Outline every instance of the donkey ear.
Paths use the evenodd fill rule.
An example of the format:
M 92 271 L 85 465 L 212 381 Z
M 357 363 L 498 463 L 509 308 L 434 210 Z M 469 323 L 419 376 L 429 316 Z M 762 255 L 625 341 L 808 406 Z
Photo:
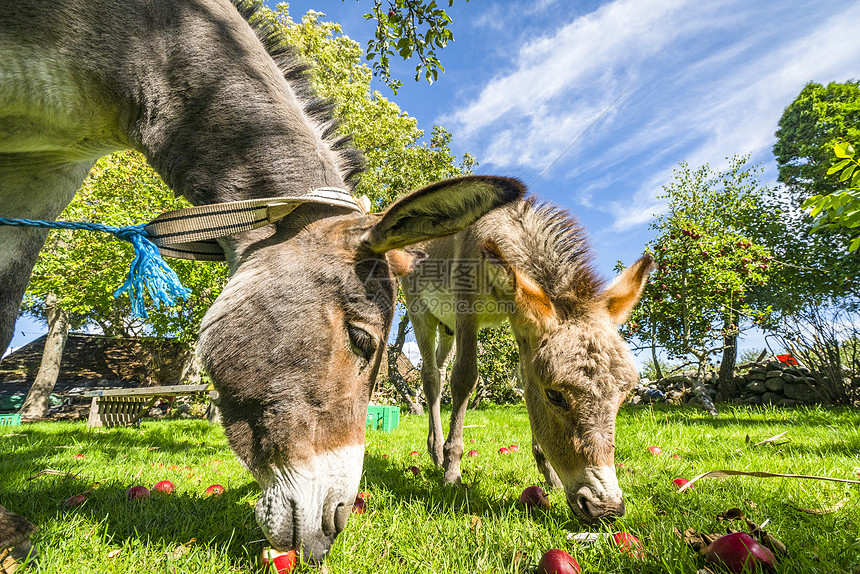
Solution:
M 455 233 L 469 226 L 482 216 L 493 209 L 521 198 L 526 188 L 518 179 L 484 176 L 468 176 L 438 182 L 407 195 L 390 206 L 381 217 L 362 237 L 363 245 L 376 253 L 382 253 L 426 240 Z
M 401 277 L 410 273 L 423 261 L 427 258 L 427 254 L 423 251 L 410 249 L 394 249 L 386 252 L 385 256 L 389 266 L 396 276 Z
M 626 321 L 631 311 L 638 301 L 644 288 L 650 273 L 654 266 L 652 255 L 646 254 L 635 263 L 623 271 L 601 295 L 601 300 L 606 307 L 613 322 L 620 325 Z
M 525 274 L 517 269 L 505 258 L 497 244 L 491 240 L 485 240 L 480 245 L 480 250 L 487 260 L 499 267 L 506 273 L 513 286 L 515 303 L 520 314 L 533 323 L 545 327 L 557 321 L 557 315 L 554 305 L 544 289 Z

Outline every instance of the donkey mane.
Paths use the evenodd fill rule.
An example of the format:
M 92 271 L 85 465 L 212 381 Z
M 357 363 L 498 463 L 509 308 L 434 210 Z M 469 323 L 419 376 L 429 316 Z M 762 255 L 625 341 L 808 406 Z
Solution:
M 322 127 L 322 136 L 338 154 L 340 159 L 339 166 L 343 179 L 351 187 L 348 191 L 352 192 L 357 184 L 358 177 L 364 170 L 365 163 L 363 153 L 352 146 L 352 137 L 343 135 L 338 132 L 341 122 L 334 114 L 336 103 L 331 99 L 318 97 L 314 88 L 310 71 L 314 67 L 299 55 L 297 48 L 287 43 L 281 31 L 259 14 L 260 6 L 251 0 L 231 0 L 244 19 L 248 22 L 258 38 L 300 100 L 304 102 L 303 111 Z
M 531 196 L 507 208 L 510 219 L 499 232 L 493 234 L 501 250 L 515 268 L 522 270 L 543 289 L 554 303 L 561 306 L 563 312 L 569 312 L 580 303 L 592 299 L 602 288 L 603 282 L 594 270 L 592 254 L 585 230 L 574 216 L 566 210 Z

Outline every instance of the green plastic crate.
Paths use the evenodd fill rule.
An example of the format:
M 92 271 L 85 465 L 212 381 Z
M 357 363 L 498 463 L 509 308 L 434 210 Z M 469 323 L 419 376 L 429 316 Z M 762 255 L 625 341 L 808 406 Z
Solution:
M 393 431 L 399 424 L 399 418 L 400 410 L 399 406 L 384 406 L 370 405 L 368 409 L 366 426 L 375 430 L 381 430 L 387 432 Z
M 16 413 L 14 414 L 0 414 L 0 426 L 15 426 L 21 424 L 21 415 Z

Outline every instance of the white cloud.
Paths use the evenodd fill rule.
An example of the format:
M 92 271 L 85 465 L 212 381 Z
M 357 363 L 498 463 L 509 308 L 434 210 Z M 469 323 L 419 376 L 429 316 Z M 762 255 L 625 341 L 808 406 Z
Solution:
M 403 346 L 402 351 L 410 361 L 413 366 L 417 366 L 421 364 L 421 355 L 416 341 L 406 341 Z
M 556 181 L 583 189 L 574 196 L 579 204 L 612 214 L 612 231 L 621 231 L 642 225 L 666 207 L 656 196 L 671 177 L 671 168 L 683 159 L 694 165 L 709 163 L 717 170 L 728 155 L 751 153 L 754 161 L 772 161 L 770 151 L 781 112 L 807 81 L 842 81 L 859 75 L 860 37 L 855 28 L 860 18 L 860 5 L 828 1 L 811 14 L 801 2 L 752 4 L 736 0 L 702 3 L 679 0 L 615 0 L 588 14 L 572 18 L 540 37 L 511 48 L 513 64 L 490 81 L 477 95 L 443 119 L 487 167 L 542 171 L 632 82 L 633 89 L 551 172 Z

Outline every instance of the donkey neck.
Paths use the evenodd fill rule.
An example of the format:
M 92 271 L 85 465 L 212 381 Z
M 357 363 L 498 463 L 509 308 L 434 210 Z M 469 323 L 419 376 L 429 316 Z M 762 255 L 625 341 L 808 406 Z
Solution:
M 322 186 L 345 187 L 343 159 L 324 135 L 328 126 L 304 111 L 307 104 L 299 88 L 287 80 L 250 27 L 226 0 L 205 0 L 197 3 L 204 9 L 190 10 L 180 3 L 161 2 L 159 17 L 165 25 L 157 28 L 146 47 L 154 53 L 143 53 L 139 58 L 145 88 L 133 95 L 133 103 L 139 111 L 129 134 L 170 187 L 196 204 L 301 194 Z

